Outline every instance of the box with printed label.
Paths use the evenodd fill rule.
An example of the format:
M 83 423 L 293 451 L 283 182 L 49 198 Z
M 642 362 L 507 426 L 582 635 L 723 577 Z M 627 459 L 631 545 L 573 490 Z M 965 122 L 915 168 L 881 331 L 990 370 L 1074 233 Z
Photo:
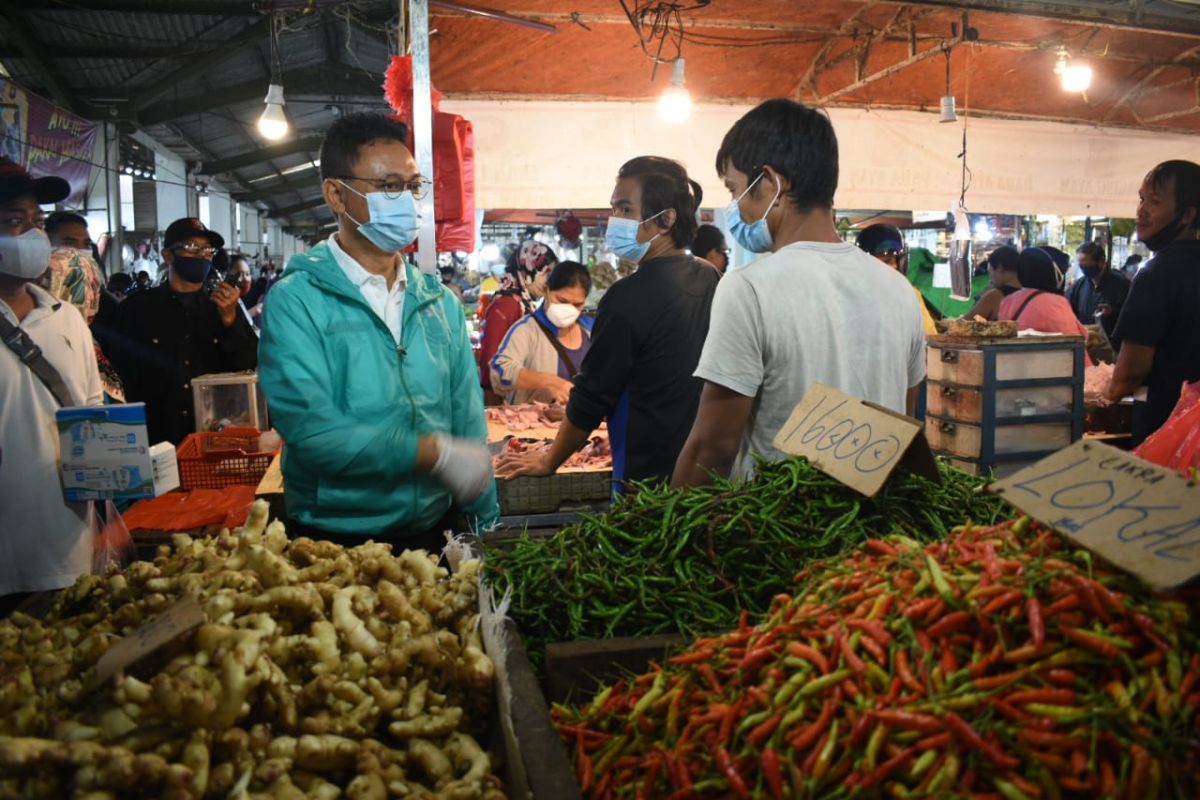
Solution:
M 173 446 L 151 448 L 145 421 L 145 408 L 143 403 L 63 408 L 56 412 L 60 446 L 61 475 L 66 500 L 77 501 L 110 498 L 144 498 L 156 496 L 179 485 Z

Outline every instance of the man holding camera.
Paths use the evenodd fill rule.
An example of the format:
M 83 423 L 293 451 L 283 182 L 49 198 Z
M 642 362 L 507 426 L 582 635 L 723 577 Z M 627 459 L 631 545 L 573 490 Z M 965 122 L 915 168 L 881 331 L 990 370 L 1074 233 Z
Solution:
M 173 221 L 165 232 L 162 256 L 169 269 L 167 283 L 131 295 L 120 305 L 116 318 L 94 332 L 124 382 L 127 401 L 145 401 L 150 442 L 169 441 L 177 445 L 195 429 L 191 380 L 194 376 L 256 368 L 258 338 L 245 313 L 240 310 L 240 290 L 213 269 L 213 256 L 224 244 L 223 238 L 192 217 Z

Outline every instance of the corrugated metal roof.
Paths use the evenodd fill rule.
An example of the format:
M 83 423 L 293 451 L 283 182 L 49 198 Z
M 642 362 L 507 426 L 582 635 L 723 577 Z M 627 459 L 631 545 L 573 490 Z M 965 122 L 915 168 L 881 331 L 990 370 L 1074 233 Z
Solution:
M 971 112 L 1200 132 L 1195 83 L 1200 72 L 1200 5 L 1190 0 L 929 0 L 914 4 L 895 0 L 713 0 L 707 6 L 684 13 L 688 88 L 708 100 L 744 101 L 782 95 L 823 103 L 935 109 L 945 89 L 945 63 L 937 54 L 912 60 L 912 35 L 919 55 L 947 40 L 966 9 L 980 40 L 954 52 L 952 90 L 962 98 L 969 79 Z M 83 109 L 107 116 L 111 106 L 125 125 L 139 126 L 192 162 L 227 160 L 264 146 L 254 129 L 270 75 L 267 25 L 252 0 L 112 0 L 112 6 L 143 11 L 103 11 L 108 0 L 41 0 L 22 17 L 45 44 L 44 54 Z M 554 33 L 438 7 L 431 10 L 433 83 L 444 93 L 457 96 L 646 98 L 657 94 L 669 77 L 661 68 L 655 82 L 636 33 L 615 0 L 480 0 L 481 4 L 556 28 Z M 311 14 L 298 4 L 283 10 L 279 50 L 288 105 L 298 139 L 321 134 L 334 118 L 327 106 L 386 109 L 379 87 L 389 54 L 387 26 L 396 13 L 395 0 L 316 0 Z M 273 209 L 285 208 L 315 197 L 320 187 L 312 171 L 295 180 L 275 176 L 309 157 L 301 152 L 238 167 L 226 180 L 236 193 L 259 194 Z M 1090 62 L 1097 75 L 1086 95 L 1063 95 L 1047 76 L 1059 45 Z M 17 81 L 48 94 L 50 84 L 24 52 L 12 25 L 0 25 L 0 60 Z M 175 74 L 175 80 L 149 99 L 138 95 Z M 328 218 L 325 210 L 299 211 L 292 219 Z

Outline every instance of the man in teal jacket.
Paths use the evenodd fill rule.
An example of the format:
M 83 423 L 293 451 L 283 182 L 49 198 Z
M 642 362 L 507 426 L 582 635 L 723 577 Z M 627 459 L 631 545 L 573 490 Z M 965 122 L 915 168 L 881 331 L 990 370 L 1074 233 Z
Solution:
M 419 273 L 398 252 L 415 238 L 420 218 L 417 203 L 428 187 L 405 144 L 406 126 L 383 115 L 363 113 L 344 116 L 330 128 L 320 154 L 324 198 L 338 218 L 338 232 L 309 252 L 292 257 L 265 305 L 258 366 L 273 422 L 285 441 L 282 463 L 288 515 L 300 532 L 346 541 L 369 537 L 411 547 L 437 548 L 451 509 L 456 506 L 475 530 L 492 526 L 499 514 L 486 439 L 486 424 L 476 369 L 458 300 L 433 276 Z

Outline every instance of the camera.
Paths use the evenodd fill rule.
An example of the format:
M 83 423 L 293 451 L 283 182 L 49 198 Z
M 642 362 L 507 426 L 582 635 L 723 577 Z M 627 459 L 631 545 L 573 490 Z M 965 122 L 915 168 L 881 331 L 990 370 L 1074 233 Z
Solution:
M 222 272 L 214 267 L 210 271 L 203 284 L 203 290 L 207 297 L 211 297 L 212 295 L 223 282 L 238 289 L 238 274 L 232 271 L 226 272 Z

